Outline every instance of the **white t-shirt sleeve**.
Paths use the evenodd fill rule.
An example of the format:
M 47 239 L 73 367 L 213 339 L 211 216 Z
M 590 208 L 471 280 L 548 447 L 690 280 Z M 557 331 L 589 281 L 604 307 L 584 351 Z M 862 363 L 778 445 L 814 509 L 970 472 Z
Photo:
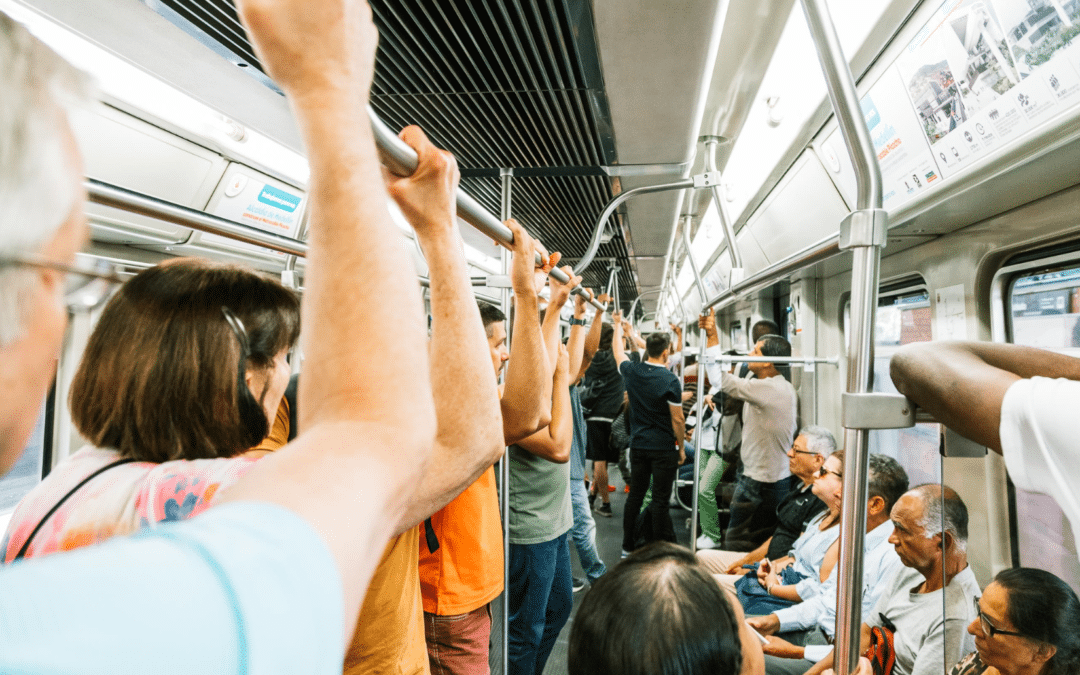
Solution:
M 198 517 L 97 546 L 20 562 L 0 571 L 0 672 L 39 673 L 269 673 L 312 673 L 340 675 L 344 651 L 342 591 L 339 573 L 326 545 L 306 522 L 286 509 L 265 503 L 237 503 L 219 506 Z
M 1036 377 L 1017 381 L 1008 388 L 1002 403 L 1000 433 L 1003 455 L 1009 475 L 1015 485 L 1024 490 L 1048 495 L 1056 501 L 1071 523 L 1075 539 L 1080 542 L 1080 500 L 1076 491 L 1080 475 L 1080 440 L 1075 420 L 1080 410 L 1080 381 Z

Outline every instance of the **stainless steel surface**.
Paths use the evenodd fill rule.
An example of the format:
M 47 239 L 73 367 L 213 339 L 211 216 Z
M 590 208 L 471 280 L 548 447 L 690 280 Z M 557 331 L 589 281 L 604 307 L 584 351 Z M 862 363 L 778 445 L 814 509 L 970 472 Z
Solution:
M 655 294 L 659 294 L 663 292 L 663 288 L 657 288 L 640 292 L 632 303 L 629 312 L 624 316 L 633 323 L 634 316 L 642 298 L 650 296 Z
M 701 439 L 701 422 L 703 414 L 703 402 L 706 392 L 702 391 L 705 380 L 699 365 L 699 383 L 696 399 L 696 416 L 697 426 L 693 437 L 694 449 L 693 493 L 691 510 L 690 547 L 692 552 L 696 552 L 700 481 L 701 465 L 700 443 Z M 687 260 L 690 264 L 702 303 L 706 303 L 707 297 L 703 280 L 692 251 L 689 231 L 693 216 L 688 215 L 683 218 L 682 234 L 685 247 Z M 698 364 L 704 364 L 706 359 L 707 341 L 703 333 L 699 338 L 700 342 Z
M 903 395 L 879 392 L 870 393 L 845 393 L 841 394 L 842 404 L 842 423 L 845 428 L 856 429 L 897 429 L 911 427 L 916 424 L 915 413 L 916 408 L 913 402 Z
M 863 584 L 863 547 L 866 531 L 866 507 L 869 442 L 869 430 L 845 428 L 845 446 L 848 450 L 845 460 L 837 604 L 835 659 L 836 672 L 845 675 L 854 671 L 858 664 L 862 618 L 861 607 Z M 881 176 L 874 147 L 864 120 L 854 80 L 843 52 L 825 0 L 803 0 L 802 4 L 818 54 L 837 121 L 855 169 L 856 185 L 856 211 L 881 209 L 883 196 Z M 882 241 L 854 247 L 851 298 L 851 320 L 847 391 L 856 394 L 868 393 L 872 390 L 875 317 Z
M 644 186 L 623 192 L 610 201 L 599 216 L 586 252 L 574 267 L 575 274 L 581 275 L 589 266 L 599 249 L 605 225 L 618 207 L 633 196 L 652 193 L 690 188 L 694 186 L 692 177 L 675 182 L 656 185 Z
M 393 174 L 405 176 L 410 175 L 417 167 L 417 157 L 415 152 L 389 129 L 369 105 L 368 112 L 383 163 Z M 457 208 L 459 217 L 475 227 L 479 231 L 505 247 L 512 246 L 512 232 L 501 222 L 510 218 L 497 219 L 474 199 L 460 188 L 457 192 Z M 553 269 L 549 274 L 564 284 L 570 278 L 560 269 Z M 502 173 L 501 178 L 504 194 L 506 190 L 507 174 Z M 590 304 L 599 309 L 603 309 L 602 305 L 594 300 L 590 300 Z M 580 286 L 572 293 L 579 294 L 584 292 L 584 288 Z M 508 207 L 504 203 L 502 213 L 509 213 Z M 540 258 L 538 253 L 536 260 L 540 264 Z M 512 169 L 502 169 L 501 171 L 512 171 Z
M 721 182 L 716 182 L 710 189 L 717 212 L 718 217 L 724 232 L 724 237 L 733 270 L 743 269 L 743 260 L 735 236 L 734 228 L 728 217 L 724 206 L 723 191 Z M 721 139 L 714 136 L 705 138 L 706 156 L 706 169 L 710 172 L 718 172 L 718 153 Z
M 510 611 L 509 598 L 510 554 L 509 491 L 510 487 L 509 446 L 500 461 L 500 500 L 502 519 L 504 558 L 504 588 L 502 592 L 502 610 L 500 630 L 502 634 L 501 651 L 502 675 L 509 674 L 509 617 Z M 512 171 L 504 168 L 500 173 L 502 193 L 500 214 L 504 220 L 511 219 Z M 506 317 L 506 349 L 510 349 L 512 337 L 510 318 L 512 316 L 511 291 L 508 287 L 502 291 L 502 310 Z M 510 275 L 511 257 L 509 250 L 502 249 L 503 274 Z
M 153 218 L 199 231 L 222 236 L 241 242 L 258 245 L 276 251 L 305 258 L 309 246 L 303 242 L 260 230 L 255 228 L 164 201 L 88 178 L 84 184 L 90 202 Z
M 761 356 L 733 356 L 724 355 L 713 360 L 716 362 L 725 364 L 742 363 L 763 363 L 786 364 L 794 365 L 817 364 L 839 366 L 839 357 L 783 357 Z

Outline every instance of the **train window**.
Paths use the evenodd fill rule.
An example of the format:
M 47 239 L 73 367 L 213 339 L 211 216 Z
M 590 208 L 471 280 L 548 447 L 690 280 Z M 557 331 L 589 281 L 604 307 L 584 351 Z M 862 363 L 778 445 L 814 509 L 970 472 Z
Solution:
M 931 311 L 929 294 L 925 288 L 908 286 L 893 290 L 883 290 L 879 299 L 875 332 L 875 348 L 873 392 L 898 393 L 889 375 L 889 360 L 901 345 L 931 340 Z M 911 486 L 932 482 L 938 483 L 941 479 L 940 444 L 940 427 L 935 424 L 919 424 L 911 428 L 871 431 L 870 436 L 870 452 L 895 457 L 908 474 Z M 844 310 L 845 326 L 849 325 L 850 301 Z M 845 330 L 845 340 L 850 338 L 849 332 Z
M 1005 300 L 1006 336 L 1009 342 L 1080 356 L 1080 268 L 1073 259 L 1071 266 L 1029 268 L 1018 272 L 1008 284 Z M 1080 564 L 1077 559 L 1077 546 L 1065 515 L 1051 497 L 1015 489 L 1013 500 L 1017 521 L 1025 524 L 1016 531 L 1016 554 L 1020 565 L 1045 569 L 1058 575 L 1075 589 L 1080 588 Z

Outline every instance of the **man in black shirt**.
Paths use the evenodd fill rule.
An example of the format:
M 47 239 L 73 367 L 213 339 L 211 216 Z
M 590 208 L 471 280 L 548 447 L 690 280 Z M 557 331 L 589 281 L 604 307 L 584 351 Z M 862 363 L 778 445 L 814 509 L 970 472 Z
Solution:
M 686 461 L 683 445 L 685 429 L 679 378 L 667 369 L 671 342 L 665 333 L 653 333 L 646 341 L 646 361 L 633 363 L 626 354 L 622 338 L 621 316 L 615 313 L 612 320 L 614 331 L 612 350 L 628 394 L 631 430 L 631 461 L 634 476 L 624 513 L 623 554 L 633 551 L 635 525 L 651 479 L 653 492 L 649 510 L 653 539 L 676 542 L 668 505 L 677 467 Z

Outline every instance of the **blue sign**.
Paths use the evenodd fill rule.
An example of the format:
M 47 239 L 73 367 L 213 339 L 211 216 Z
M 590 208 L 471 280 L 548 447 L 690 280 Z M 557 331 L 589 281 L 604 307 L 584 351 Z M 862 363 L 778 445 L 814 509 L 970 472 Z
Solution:
M 269 185 L 264 186 L 258 197 L 258 201 L 276 208 L 290 213 L 295 211 L 302 200 L 300 196 L 294 195 Z

